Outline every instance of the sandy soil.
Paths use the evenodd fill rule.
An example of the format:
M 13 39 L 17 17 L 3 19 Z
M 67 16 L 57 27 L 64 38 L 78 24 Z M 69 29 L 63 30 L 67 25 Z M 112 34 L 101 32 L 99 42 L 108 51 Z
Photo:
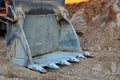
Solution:
M 110 0 L 101 0 L 97 1 L 95 0 L 90 0 L 90 2 L 77 4 L 75 5 L 68 5 L 67 8 L 70 13 L 71 16 L 72 14 L 71 20 L 80 38 L 82 48 L 86 50 L 87 49 L 99 49 L 103 50 L 108 49 L 119 50 L 120 48 L 120 40 L 119 42 L 120 36 L 120 24 L 118 27 L 117 22 L 117 15 L 120 14 L 118 10 L 118 12 L 115 12 L 114 8 L 113 10 L 113 5 L 109 6 L 109 8 L 105 10 L 105 7 L 108 6 Z M 120 2 L 117 3 L 117 4 L 120 9 Z M 119 21 L 118 22 L 119 24 Z
M 79 59 L 81 60 L 80 63 L 74 63 L 70 66 L 60 66 L 62 67 L 58 70 L 54 70 L 48 69 L 48 72 L 46 74 L 42 74 L 38 72 L 32 71 L 26 68 L 15 65 L 4 59 L 1 59 L 0 62 L 0 80 L 120 80 L 120 55 L 120 51 L 109 51 L 107 50 L 103 51 L 95 50 L 97 51 L 92 51 L 92 52 L 94 56 L 93 58 Z
M 54 70 L 48 69 L 48 71 L 46 74 L 42 74 L 38 72 L 32 71 L 26 68 L 15 65 L 6 60 L 6 55 L 5 40 L 2 38 L 0 38 L 0 80 L 120 80 L 120 26 L 117 26 L 116 21 L 116 17 L 117 13 L 113 11 L 112 6 L 110 6 L 109 10 L 105 13 L 107 16 L 100 15 L 103 11 L 104 13 L 104 8 L 109 1 L 110 0 L 90 0 L 90 2 L 77 4 L 75 5 L 67 5 L 67 9 L 69 10 L 72 22 L 73 23 L 76 30 L 80 39 L 81 45 L 83 49 L 83 50 L 87 50 L 91 51 L 94 57 L 93 58 L 79 59 L 82 61 L 79 63 L 74 63 L 70 66 L 60 66 L 62 67 L 58 70 Z M 81 20 L 81 15 L 82 17 L 82 22 L 84 22 L 85 23 L 80 23 L 78 19 L 79 16 Z M 120 7 L 120 2 L 118 4 Z

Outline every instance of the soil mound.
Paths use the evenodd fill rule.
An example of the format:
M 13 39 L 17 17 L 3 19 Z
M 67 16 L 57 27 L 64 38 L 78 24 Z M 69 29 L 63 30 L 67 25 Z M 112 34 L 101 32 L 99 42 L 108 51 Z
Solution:
M 119 0 L 90 0 L 89 2 L 77 4 L 71 5 L 67 5 L 67 8 L 70 14 L 71 18 L 71 20 L 77 32 L 80 37 L 80 41 L 81 41 L 82 48 L 86 49 L 90 49 L 92 47 L 94 49 L 106 49 L 113 50 L 120 49 L 120 27 L 119 23 L 120 19 L 119 14 L 120 16 L 120 11 L 119 6 L 120 8 L 120 4 Z

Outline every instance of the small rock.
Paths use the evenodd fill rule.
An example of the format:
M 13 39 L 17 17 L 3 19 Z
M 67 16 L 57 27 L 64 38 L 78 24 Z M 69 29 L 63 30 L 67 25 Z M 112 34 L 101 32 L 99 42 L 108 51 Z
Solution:
M 113 49 L 109 47 L 108 50 L 111 51 Z
M 112 61 L 111 65 L 110 69 L 111 67 L 111 72 L 114 73 L 116 72 L 117 68 L 116 64 L 117 63 L 113 62 Z
M 113 4 L 113 10 L 116 12 L 120 11 L 119 6 L 117 4 Z
M 120 12 L 118 13 L 117 14 L 117 18 L 116 23 L 117 21 L 117 26 L 120 27 Z
M 98 50 L 102 50 L 102 48 L 100 47 L 98 47 Z
M 71 72 L 74 72 L 76 70 L 72 69 Z
M 6 80 L 5 77 L 1 76 L 0 75 L 0 80 Z

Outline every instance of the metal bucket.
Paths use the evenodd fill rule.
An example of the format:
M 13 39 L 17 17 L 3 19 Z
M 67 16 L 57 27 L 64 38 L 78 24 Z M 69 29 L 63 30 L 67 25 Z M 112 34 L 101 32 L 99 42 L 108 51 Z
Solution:
M 20 19 L 18 23 L 21 25 L 12 25 L 12 33 L 18 34 L 17 35 L 10 46 L 11 61 L 16 64 L 27 67 L 29 63 L 28 56 L 29 55 L 26 55 L 26 46 L 30 46 L 28 48 L 31 55 L 35 64 L 38 64 L 43 67 L 48 66 L 50 65 L 48 64 L 54 63 L 56 64 L 61 62 L 62 60 L 62 64 L 69 64 L 67 61 L 69 60 L 77 62 L 79 62 L 80 61 L 75 58 L 77 57 L 81 57 L 82 50 L 81 49 L 80 45 L 79 40 L 75 31 L 71 23 L 68 21 L 64 19 L 63 19 L 60 21 L 57 20 L 57 15 L 55 11 L 54 13 L 54 9 L 57 8 L 58 5 L 64 7 L 64 0 L 58 1 L 60 0 L 50 0 L 54 2 L 51 5 L 49 2 L 51 1 L 42 1 L 38 0 L 34 1 L 31 1 L 29 4 L 24 6 L 23 9 L 25 13 L 26 16 L 24 20 Z M 25 0 L 21 0 L 17 2 L 18 5 L 25 4 L 28 0 L 24 1 Z M 40 7 L 36 9 L 34 8 L 35 4 L 41 4 L 42 7 Z M 21 26 L 21 28 L 20 28 L 17 26 Z M 22 1 L 25 3 L 21 3 Z M 53 5 L 53 4 L 55 4 L 57 5 Z M 30 6 L 31 4 L 32 6 L 32 7 Z M 30 3 L 32 2 L 33 4 Z M 82 57 L 84 57 L 83 55 Z M 36 2 L 38 3 L 35 3 Z M 37 11 L 38 10 L 40 11 Z

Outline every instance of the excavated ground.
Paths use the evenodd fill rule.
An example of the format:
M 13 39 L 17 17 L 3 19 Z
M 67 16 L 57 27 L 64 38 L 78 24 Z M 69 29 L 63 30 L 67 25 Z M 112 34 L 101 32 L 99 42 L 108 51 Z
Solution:
M 85 50 L 90 50 L 92 53 L 94 57 L 93 58 L 79 59 L 81 60 L 80 63 L 74 63 L 70 66 L 61 66 L 61 69 L 57 70 L 53 70 L 49 69 L 47 74 L 42 74 L 38 72 L 32 71 L 26 68 L 15 65 L 11 63 L 5 58 L 6 54 L 5 41 L 3 38 L 0 38 L 0 80 L 120 80 L 120 27 L 117 23 L 116 15 L 119 13 L 114 11 L 112 6 L 110 6 L 108 10 L 103 9 L 107 6 L 106 5 L 111 1 L 109 0 L 90 0 L 90 2 L 77 4 L 75 5 L 67 5 L 67 9 L 69 10 L 71 18 L 71 20 L 77 32 L 80 39 L 81 45 L 84 51 Z M 120 2 L 116 4 L 120 7 Z
M 50 70 L 50 68 L 46 74 L 42 74 L 38 72 L 32 71 L 26 68 L 15 65 L 10 63 L 8 60 L 1 58 L 0 63 L 0 80 L 120 80 L 120 55 L 120 51 L 113 51 L 105 50 L 103 51 L 99 50 L 95 50 L 97 51 L 92 51 L 92 52 L 94 56 L 93 58 L 79 59 L 81 60 L 80 63 L 74 63 L 70 66 L 60 66 L 62 67 L 58 70 Z M 6 53 L 1 52 L 0 54 L 3 53 L 2 56 Z
M 112 3 L 110 6 L 110 1 L 113 1 L 111 0 L 90 0 L 90 1 L 86 3 L 82 3 L 74 5 L 68 5 L 67 8 L 71 16 L 71 20 L 80 38 L 82 48 L 86 50 L 87 49 L 99 49 L 103 50 L 107 49 L 120 50 L 120 25 L 118 25 L 120 21 L 118 15 L 120 15 L 120 11 L 115 11 L 118 9 L 113 7 Z M 120 1 L 118 0 L 119 2 L 115 4 L 118 5 L 118 6 L 120 10 Z

